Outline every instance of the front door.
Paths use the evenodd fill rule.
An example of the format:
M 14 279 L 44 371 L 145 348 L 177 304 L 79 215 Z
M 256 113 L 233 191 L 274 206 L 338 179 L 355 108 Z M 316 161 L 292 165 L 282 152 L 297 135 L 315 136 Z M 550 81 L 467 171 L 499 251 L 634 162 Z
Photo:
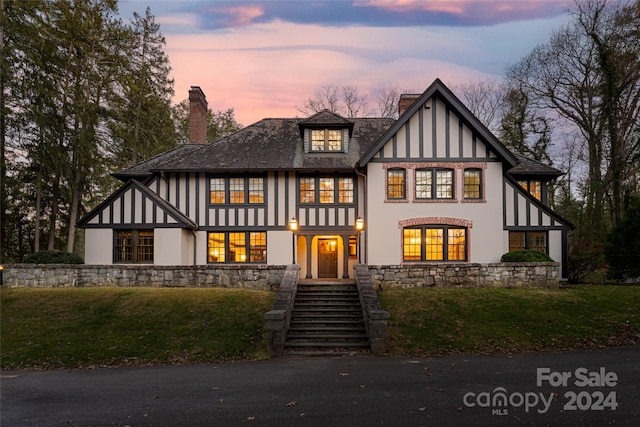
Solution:
M 337 278 L 338 267 L 337 262 L 337 248 L 338 244 L 337 239 L 318 239 L 318 278 Z

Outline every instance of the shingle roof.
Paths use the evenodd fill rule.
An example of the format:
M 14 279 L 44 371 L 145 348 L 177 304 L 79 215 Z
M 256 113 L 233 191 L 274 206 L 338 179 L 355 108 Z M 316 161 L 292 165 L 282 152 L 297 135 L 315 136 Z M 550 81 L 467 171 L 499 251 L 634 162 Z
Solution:
M 123 179 L 150 174 L 157 171 L 177 172 L 200 171 L 216 172 L 229 171 L 304 170 L 352 170 L 363 155 L 393 123 L 394 119 L 372 118 L 356 118 L 347 120 L 328 112 L 321 112 L 314 116 L 312 121 L 295 118 L 283 119 L 264 119 L 244 128 L 233 134 L 214 142 L 205 145 L 189 144 L 167 152 L 114 174 L 118 179 Z M 330 124 L 353 125 L 348 152 L 324 153 L 305 153 L 299 126 L 310 126 L 321 123 L 322 117 L 332 120 Z
M 518 161 L 517 165 L 508 170 L 509 174 L 515 177 L 522 176 L 545 176 L 551 178 L 555 178 L 563 175 L 563 172 L 553 167 L 544 164 L 538 161 L 531 159 L 519 154 L 514 153 Z

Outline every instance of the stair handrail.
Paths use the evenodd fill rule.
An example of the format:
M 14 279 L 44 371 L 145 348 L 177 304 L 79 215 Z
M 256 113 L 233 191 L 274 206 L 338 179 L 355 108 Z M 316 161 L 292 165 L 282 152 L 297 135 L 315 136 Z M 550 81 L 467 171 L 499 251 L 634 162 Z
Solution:
M 374 355 L 382 355 L 387 352 L 389 339 L 388 330 L 388 325 L 389 313 L 383 309 L 375 289 L 368 266 L 365 264 L 356 264 L 354 267 L 354 274 L 360 300 L 362 307 L 365 324 L 370 343 L 371 351 Z
M 289 264 L 286 269 L 271 310 L 265 314 L 266 327 L 267 333 L 267 347 L 268 351 L 271 356 L 280 356 L 284 354 L 284 348 L 286 337 L 288 331 L 300 274 L 300 267 L 296 264 Z

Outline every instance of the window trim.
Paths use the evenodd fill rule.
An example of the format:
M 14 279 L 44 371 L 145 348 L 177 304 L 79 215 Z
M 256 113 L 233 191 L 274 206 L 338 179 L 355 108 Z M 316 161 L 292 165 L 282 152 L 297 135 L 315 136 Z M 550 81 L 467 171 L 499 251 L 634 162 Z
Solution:
M 155 256 L 155 233 L 153 229 L 113 229 L 113 255 L 112 259 L 114 264 L 154 264 Z M 131 232 L 131 252 L 132 260 L 118 260 L 118 234 Z M 141 232 L 146 233 L 151 233 L 151 238 L 153 243 L 151 246 L 151 260 L 139 261 L 140 234 Z
M 441 201 L 450 202 L 457 202 L 456 193 L 456 168 L 440 167 L 419 167 L 414 169 L 414 200 L 418 202 L 427 202 L 434 201 L 443 202 Z M 438 172 L 451 172 L 451 184 L 446 185 L 451 189 L 451 197 L 437 197 L 438 191 Z M 431 179 L 431 188 L 429 197 L 418 197 L 418 172 L 429 172 Z
M 509 243 L 508 251 L 510 252 L 520 250 L 539 250 L 537 249 L 532 249 L 531 240 L 531 233 L 543 233 L 545 236 L 545 249 L 544 253 L 549 255 L 549 230 L 508 230 L 509 235 L 508 238 L 508 245 Z M 520 249 L 512 249 L 511 242 L 511 233 L 524 233 L 524 243 L 525 247 Z
M 473 203 L 482 202 L 486 202 L 485 179 L 485 171 L 483 168 L 472 166 L 474 167 L 467 167 L 462 169 L 462 202 Z M 465 180 L 467 171 L 479 172 L 479 197 L 477 198 L 471 198 L 466 196 L 465 187 Z
M 386 169 L 385 186 L 385 201 L 398 202 L 404 202 L 408 201 L 407 194 L 407 169 L 400 167 L 394 167 Z M 402 172 L 402 177 L 403 181 L 402 184 L 392 184 L 392 186 L 397 186 L 398 188 L 402 188 L 402 197 L 389 197 L 390 195 L 389 191 L 391 186 L 389 181 L 390 173 L 393 172 Z
M 250 230 L 228 231 L 220 231 L 208 230 L 207 234 L 206 257 L 207 265 L 211 265 L 222 264 L 226 265 L 265 264 L 267 263 L 267 234 L 266 230 Z M 229 261 L 230 253 L 230 234 L 244 234 L 244 247 L 245 261 Z M 209 243 L 211 234 L 220 234 L 224 235 L 224 261 L 210 261 L 210 251 L 211 247 Z M 264 248 L 262 249 L 264 252 L 264 260 L 252 261 L 252 249 L 261 248 L 258 246 L 252 246 L 251 235 L 253 233 L 260 233 L 264 234 Z
M 356 204 L 356 190 L 357 182 L 353 176 L 335 176 L 321 175 L 317 176 L 309 175 L 300 175 L 296 181 L 297 191 L 297 197 L 296 201 L 298 205 L 305 206 L 333 206 L 337 205 L 344 206 L 352 206 Z M 333 202 L 321 202 L 321 190 L 320 181 L 326 179 L 333 180 Z M 309 202 L 303 202 L 301 199 L 302 190 L 301 185 L 301 181 L 304 179 L 310 179 L 313 183 L 313 189 L 307 191 L 313 191 L 313 200 Z M 347 179 L 351 180 L 351 187 L 350 191 L 341 190 L 340 185 L 340 180 Z M 351 192 L 352 197 L 352 201 L 348 202 L 342 202 L 340 196 L 346 192 L 347 193 Z
M 401 239 L 402 243 L 401 250 L 401 255 L 402 263 L 412 264 L 419 263 L 464 263 L 468 262 L 470 255 L 470 237 L 469 227 L 463 225 L 451 224 L 407 224 L 401 228 Z M 405 260 L 405 243 L 404 232 L 409 229 L 420 230 L 420 260 Z M 442 253 L 442 260 L 431 260 L 427 259 L 426 230 L 442 230 L 442 243 L 441 247 Z M 449 260 L 449 230 L 464 230 L 464 259 Z
M 258 206 L 266 204 L 266 179 L 265 175 L 243 175 L 241 176 L 224 174 L 226 175 L 211 175 L 207 176 L 208 194 L 207 202 L 209 206 L 219 206 L 230 205 L 235 207 L 240 206 Z M 211 187 L 213 179 L 219 179 L 224 180 L 224 190 L 216 190 L 219 191 L 224 191 L 224 202 L 211 202 L 211 196 L 212 192 Z M 231 179 L 243 179 L 243 202 L 232 202 L 231 192 L 236 191 L 231 188 Z M 252 179 L 262 179 L 262 187 L 261 191 L 262 197 L 262 202 L 251 202 L 251 195 L 257 191 L 250 186 Z
M 344 146 L 343 128 L 326 127 L 328 128 L 310 128 L 309 143 L 309 152 L 316 153 L 335 153 L 344 152 Z M 324 134 L 324 143 L 322 149 L 315 148 L 314 144 L 314 140 L 313 136 L 315 132 L 320 132 L 321 130 Z M 332 141 L 329 136 L 331 131 L 337 132 L 339 136 L 339 149 L 331 149 L 330 141 Z

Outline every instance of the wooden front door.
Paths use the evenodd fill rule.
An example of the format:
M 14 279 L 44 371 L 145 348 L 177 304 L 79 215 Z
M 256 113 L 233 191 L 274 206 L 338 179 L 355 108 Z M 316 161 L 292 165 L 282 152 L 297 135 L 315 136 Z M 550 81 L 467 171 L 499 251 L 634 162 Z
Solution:
M 337 251 L 338 245 L 337 239 L 318 239 L 318 278 L 337 278 L 338 268 L 337 256 L 338 250 Z

